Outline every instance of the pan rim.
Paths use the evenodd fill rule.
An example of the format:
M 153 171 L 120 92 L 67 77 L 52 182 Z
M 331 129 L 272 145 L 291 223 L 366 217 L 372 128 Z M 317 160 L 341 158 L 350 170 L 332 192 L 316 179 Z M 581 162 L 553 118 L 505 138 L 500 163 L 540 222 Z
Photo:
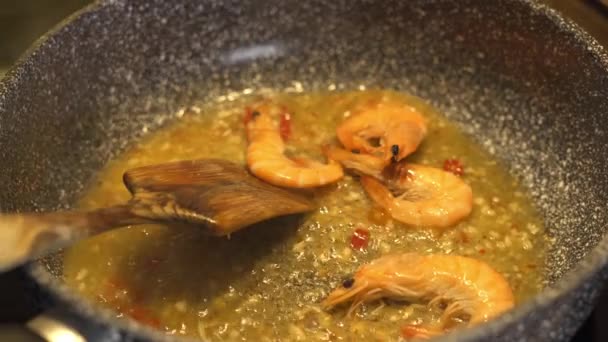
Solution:
M 572 292 L 597 274 L 608 262 L 608 234 L 606 234 L 572 270 L 568 272 L 551 287 L 546 288 L 529 300 L 503 315 L 487 323 L 440 337 L 436 341 L 470 341 L 489 336 L 515 324 L 539 308 L 546 308 Z M 169 341 L 200 341 L 195 339 L 167 335 L 160 331 L 143 325 L 133 320 L 116 319 L 111 310 L 95 305 L 88 299 L 77 294 L 67 284 L 52 276 L 40 262 L 33 262 L 25 266 L 27 273 L 41 286 L 53 296 L 70 305 L 73 310 L 87 319 L 100 324 L 125 331 L 129 334 L 148 340 Z M 10 94 L 16 85 L 21 73 L 33 57 L 61 31 L 74 24 L 85 15 L 115 4 L 119 1 L 101 0 L 87 6 L 66 18 L 32 44 L 0 81 L 0 109 L 5 95 Z M 564 17 L 555 10 L 537 0 L 516 0 L 513 2 L 525 5 L 532 13 L 549 18 L 561 33 L 569 35 L 590 53 L 597 63 L 608 73 L 608 53 L 593 37 L 571 20 Z

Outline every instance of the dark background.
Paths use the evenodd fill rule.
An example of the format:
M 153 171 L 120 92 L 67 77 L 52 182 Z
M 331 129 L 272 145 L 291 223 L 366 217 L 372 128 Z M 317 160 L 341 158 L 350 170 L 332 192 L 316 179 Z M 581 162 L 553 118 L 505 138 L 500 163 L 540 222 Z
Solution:
M 75 11 L 91 2 L 90 0 L 0 0 L 0 78 L 29 46 L 39 37 Z M 543 0 L 548 4 L 579 24 L 601 43 L 608 48 L 608 8 L 601 3 L 608 4 L 608 0 Z M 0 276 L 0 322 L 20 322 L 27 321 L 36 311 L 29 304 L 28 292 L 23 287 L 23 273 L 15 271 Z M 591 317 L 581 329 L 573 341 L 608 341 L 608 291 L 605 291 L 597 307 Z

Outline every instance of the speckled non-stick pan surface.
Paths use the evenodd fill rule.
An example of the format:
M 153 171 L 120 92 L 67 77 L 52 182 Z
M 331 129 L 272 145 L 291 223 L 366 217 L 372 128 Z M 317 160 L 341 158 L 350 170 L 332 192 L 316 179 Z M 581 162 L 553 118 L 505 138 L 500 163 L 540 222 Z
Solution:
M 443 338 L 447 340 L 530 341 L 566 340 L 588 314 L 607 274 L 608 241 L 605 237 L 608 218 L 608 158 L 608 59 L 606 53 L 587 35 L 543 6 L 525 0 L 417 0 L 311 0 L 223 1 L 107 0 L 83 10 L 31 49 L 0 86 L 0 207 L 1 211 L 57 209 L 70 206 L 95 171 L 133 139 L 165 122 L 178 107 L 246 88 L 300 86 L 306 89 L 328 88 L 347 89 L 361 85 L 401 89 L 429 100 L 511 167 L 531 191 L 556 242 L 545 269 L 552 285 L 534 300 L 491 323 Z M 109 329 L 115 338 L 169 338 L 130 322 L 116 321 L 109 311 L 97 309 L 62 285 L 59 257 L 32 264 L 30 272 L 55 301 L 69 306 L 84 317 Z

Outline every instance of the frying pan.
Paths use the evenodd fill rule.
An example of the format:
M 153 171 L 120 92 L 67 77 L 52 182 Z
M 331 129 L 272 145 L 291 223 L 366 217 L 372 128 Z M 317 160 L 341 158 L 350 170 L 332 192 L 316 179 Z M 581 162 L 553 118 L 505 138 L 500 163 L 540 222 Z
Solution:
M 518 0 L 409 0 L 311 0 L 223 1 L 106 0 L 88 6 L 36 43 L 0 84 L 0 204 L 2 211 L 51 210 L 71 207 L 95 171 L 135 139 L 167 122 L 179 107 L 235 91 L 260 88 L 351 89 L 360 85 L 404 90 L 428 100 L 504 162 L 528 188 L 556 242 L 546 262 L 545 273 L 550 285 L 540 294 L 495 321 L 441 338 L 462 341 L 566 341 L 587 317 L 608 274 L 607 192 L 608 92 L 608 57 L 599 45 L 576 26 L 534 1 Z M 32 263 L 25 269 L 41 290 L 41 304 L 62 308 L 63 317 L 84 335 L 93 331 L 109 340 L 173 340 L 132 321 L 114 319 L 112 312 L 97 307 L 62 284 L 61 254 Z

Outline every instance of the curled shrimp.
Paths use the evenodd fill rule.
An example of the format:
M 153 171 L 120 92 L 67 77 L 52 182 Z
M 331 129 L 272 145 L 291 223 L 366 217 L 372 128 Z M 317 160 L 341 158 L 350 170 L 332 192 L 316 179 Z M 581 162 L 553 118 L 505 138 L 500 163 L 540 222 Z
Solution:
M 514 307 L 514 297 L 511 289 L 505 278 L 484 262 L 472 258 L 449 255 L 421 255 L 413 253 L 405 253 L 384 256 L 358 269 L 353 278 L 347 280 L 338 288 L 332 291 L 322 304 L 325 309 L 329 309 L 341 303 L 352 302 L 348 315 L 350 315 L 363 303 L 385 298 L 416 300 L 420 299 L 429 300 L 429 304 L 449 303 L 443 313 L 439 327 L 406 326 L 401 330 L 408 337 L 429 337 L 443 333 L 447 328 L 451 319 L 468 315 L 468 326 L 484 322 Z
M 246 124 L 247 135 L 249 143 L 247 150 L 247 165 L 251 172 L 259 178 L 273 185 L 296 188 L 307 188 L 320 186 L 335 182 L 344 176 L 342 168 L 337 162 L 331 160 L 326 164 L 305 158 L 290 159 L 284 155 L 285 145 L 276 122 L 272 117 L 281 112 L 281 108 L 269 102 L 261 102 L 252 108 L 252 114 L 250 119 Z
M 382 98 L 379 103 L 367 104 L 359 108 L 337 128 L 336 132 L 339 140 L 348 150 L 353 150 L 379 157 L 387 164 L 391 160 L 398 161 L 415 151 L 427 133 L 426 119 L 417 110 L 406 103 L 392 99 Z
M 407 224 L 419 226 L 446 227 L 452 226 L 469 215 L 472 210 L 472 190 L 461 178 L 449 172 L 436 168 L 416 164 L 394 163 L 383 170 L 383 179 L 387 185 L 385 185 L 376 178 L 368 176 L 361 176 L 361 183 L 364 189 L 374 202 L 388 211 L 394 219 Z
M 340 163 L 344 168 L 352 170 L 361 175 L 369 175 L 380 179 L 384 165 L 384 161 L 377 157 L 367 154 L 359 154 L 351 152 L 339 147 L 331 145 L 325 145 L 322 149 L 327 158 Z

